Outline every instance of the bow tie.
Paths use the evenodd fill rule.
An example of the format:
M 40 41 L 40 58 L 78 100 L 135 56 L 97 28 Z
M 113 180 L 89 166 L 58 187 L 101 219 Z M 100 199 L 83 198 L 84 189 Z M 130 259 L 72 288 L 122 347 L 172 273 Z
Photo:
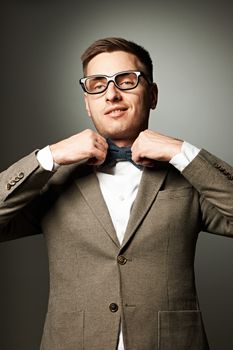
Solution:
M 129 147 L 119 147 L 113 143 L 110 139 L 107 139 L 108 147 L 107 155 L 105 160 L 103 164 L 100 165 L 101 168 L 110 167 L 115 165 L 117 161 L 129 161 L 138 168 L 141 169 L 141 166 L 137 164 L 132 160 L 131 155 L 132 155 L 131 148 Z

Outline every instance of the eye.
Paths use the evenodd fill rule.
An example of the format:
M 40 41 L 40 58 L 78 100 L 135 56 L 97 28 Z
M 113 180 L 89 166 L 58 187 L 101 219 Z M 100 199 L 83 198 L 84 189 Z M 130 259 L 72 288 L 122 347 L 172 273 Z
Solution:
M 117 75 L 117 84 L 120 88 L 125 89 L 129 89 L 135 87 L 137 82 L 137 76 L 133 73 L 128 73 L 124 74 L 120 74 L 118 77 Z
M 123 79 L 125 80 L 121 81 L 119 85 L 123 87 L 125 86 L 125 87 L 134 85 L 134 82 L 132 80 L 128 79 Z
M 106 85 L 102 83 L 98 82 L 100 83 L 96 83 L 92 88 L 92 90 L 97 90 L 95 91 L 102 90 L 104 89 Z
M 87 85 L 88 91 L 95 92 L 101 91 L 105 89 L 106 87 L 106 79 L 102 78 L 98 78 L 100 77 L 97 78 L 93 78 L 88 80 Z

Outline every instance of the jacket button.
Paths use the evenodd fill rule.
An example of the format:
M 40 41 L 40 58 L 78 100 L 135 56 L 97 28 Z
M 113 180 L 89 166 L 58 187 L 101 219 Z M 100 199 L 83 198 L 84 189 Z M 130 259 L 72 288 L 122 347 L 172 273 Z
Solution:
M 12 186 L 11 187 L 10 183 L 7 183 L 7 190 L 10 190 Z
M 12 180 L 8 183 L 12 186 L 14 186 L 16 183 L 16 181 Z
M 113 312 L 113 313 L 118 311 L 118 305 L 115 303 L 111 303 L 109 306 L 110 311 Z
M 18 178 L 21 179 L 24 177 L 24 173 L 22 172 L 21 171 L 18 175 Z
M 117 258 L 117 262 L 121 265 L 122 265 L 126 264 L 127 260 L 123 255 L 119 255 Z

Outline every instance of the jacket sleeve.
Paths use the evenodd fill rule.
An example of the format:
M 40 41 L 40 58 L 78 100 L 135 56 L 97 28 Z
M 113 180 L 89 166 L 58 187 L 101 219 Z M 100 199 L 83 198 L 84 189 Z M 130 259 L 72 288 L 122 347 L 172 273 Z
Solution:
M 203 223 L 202 230 L 208 232 L 233 237 L 233 169 L 230 165 L 216 157 L 207 151 L 202 149 L 190 164 L 186 167 L 182 173 L 184 176 L 200 194 L 200 203 Z
M 53 176 L 53 172 L 44 170 L 39 164 L 36 157 L 36 151 L 23 158 L 11 166 L 6 170 L 0 174 L 0 241 L 3 241 L 21 237 L 27 235 L 41 233 L 38 225 L 33 217 L 30 213 L 30 209 L 26 210 L 24 209 L 29 206 L 33 199 L 39 196 L 50 178 Z

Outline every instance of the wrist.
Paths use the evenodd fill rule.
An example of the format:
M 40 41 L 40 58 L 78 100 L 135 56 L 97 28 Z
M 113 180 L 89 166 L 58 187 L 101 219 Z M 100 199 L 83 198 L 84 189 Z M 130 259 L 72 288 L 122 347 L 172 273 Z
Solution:
M 59 166 L 60 165 L 55 162 L 54 162 L 52 154 L 49 146 L 47 146 L 38 151 L 37 155 L 37 159 L 42 168 L 44 168 L 44 170 L 51 171 L 56 171 Z
M 51 144 L 53 145 L 49 145 L 49 149 L 53 160 L 53 162 L 55 166 L 59 166 L 63 164 L 62 159 L 60 153 L 57 148 L 56 145 L 57 144 Z
M 176 141 L 173 145 L 170 152 L 169 157 L 170 158 L 169 161 L 178 154 L 182 152 L 182 146 L 184 142 L 185 141 L 180 140 L 176 140 Z
M 200 149 L 185 141 L 182 143 L 181 152 L 175 155 L 170 161 L 171 164 L 175 167 L 176 167 L 181 173 L 189 163 L 197 156 L 200 151 Z

